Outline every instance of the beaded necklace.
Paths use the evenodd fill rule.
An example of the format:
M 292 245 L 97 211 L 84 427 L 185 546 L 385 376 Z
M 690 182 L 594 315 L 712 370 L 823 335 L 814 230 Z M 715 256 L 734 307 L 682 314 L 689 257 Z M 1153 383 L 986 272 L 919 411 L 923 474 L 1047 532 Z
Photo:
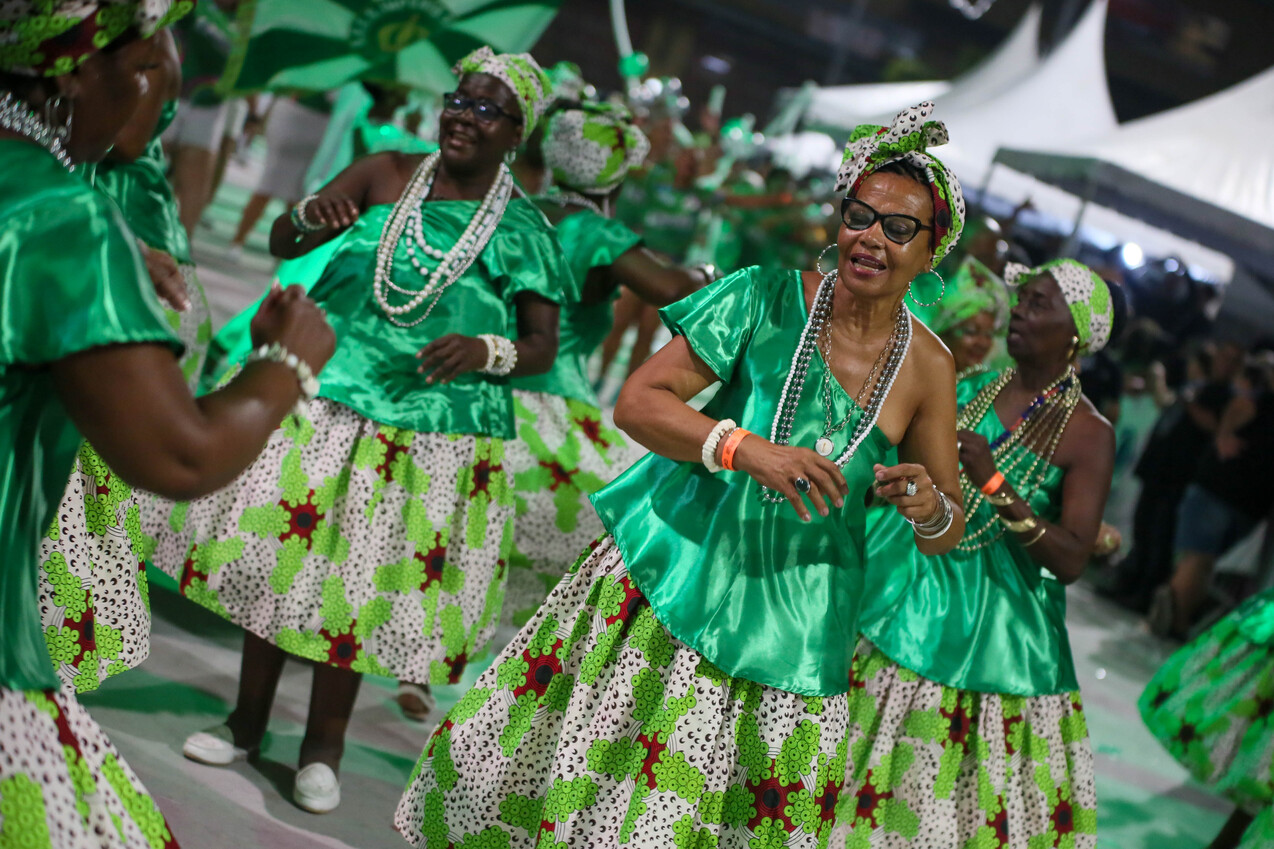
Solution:
M 817 348 L 817 342 L 830 317 L 838 270 L 832 270 L 822 278 L 792 360 L 772 425 L 770 441 L 777 445 L 789 445 L 792 429 L 810 363 Z M 894 330 L 900 337 L 880 374 L 869 402 L 855 426 L 845 450 L 834 462 L 842 469 L 852 459 L 862 442 L 874 427 L 907 353 L 912 335 L 909 314 L 903 305 Z M 783 504 L 787 498 L 761 485 L 760 497 L 770 504 Z
M 1014 487 L 1022 498 L 1029 501 L 1042 485 L 1060 440 L 1082 396 L 1082 390 L 1073 366 L 1036 396 L 1014 424 L 989 445 L 997 469 L 1007 477 L 1015 477 Z M 958 414 L 957 429 L 972 430 L 990 413 L 998 395 L 1013 378 L 1016 370 L 1010 369 L 985 386 Z M 982 549 L 1003 537 L 1004 530 L 995 510 L 990 510 L 988 518 L 975 529 L 971 520 L 957 548 L 965 552 Z M 980 489 L 962 472 L 960 479 L 966 517 L 973 518 L 986 498 Z M 1029 457 L 1031 462 L 1022 475 L 1017 477 L 1017 469 Z
M 431 190 L 441 157 L 436 152 L 425 158 L 412 176 L 386 221 L 378 244 L 375 271 L 373 277 L 373 293 L 378 304 L 392 323 L 400 327 L 416 326 L 427 318 L 445 290 L 464 274 L 481 253 L 499 225 L 511 196 L 513 181 L 509 169 L 503 164 L 484 198 L 455 244 L 445 252 L 429 244 L 423 226 L 423 206 Z M 409 230 L 409 237 L 405 241 L 406 253 L 414 268 L 427 281 L 421 289 L 412 289 L 396 284 L 391 277 L 397 245 Z M 427 300 L 431 302 L 420 316 L 409 322 L 398 318 L 416 309 Z M 432 271 L 426 268 L 417 255 L 417 250 L 439 263 Z M 408 298 L 404 304 L 389 304 L 389 289 Z
M 601 205 L 591 198 L 579 192 L 555 188 L 538 198 L 557 204 L 562 207 L 570 205 L 576 205 L 590 210 L 603 217 L 608 217 L 606 212 Z
M 0 99 L 0 128 L 20 134 L 50 152 L 63 167 L 70 171 L 74 169 L 74 163 L 65 148 L 65 143 L 69 135 L 69 128 L 52 128 L 24 101 L 18 98 L 12 92 L 4 92 Z

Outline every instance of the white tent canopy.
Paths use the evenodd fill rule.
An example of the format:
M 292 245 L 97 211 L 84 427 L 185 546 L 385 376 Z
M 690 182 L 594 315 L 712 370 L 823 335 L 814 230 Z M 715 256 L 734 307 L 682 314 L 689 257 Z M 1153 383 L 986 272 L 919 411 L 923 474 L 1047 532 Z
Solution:
M 940 99 L 935 117 L 946 122 L 952 141 L 937 152 L 966 185 L 981 186 L 1000 147 L 1033 148 L 1048 146 L 1070 147 L 1074 143 L 1108 133 L 1118 124 L 1107 86 L 1104 47 L 1107 0 L 1096 0 L 1066 39 L 1031 72 L 994 97 L 965 109 L 948 108 L 949 104 Z
M 1039 61 L 1038 44 L 1042 10 L 1037 2 L 1031 5 L 1013 31 L 996 50 L 976 67 L 952 81 L 935 80 L 911 82 L 858 84 L 813 89 L 808 95 L 809 101 L 804 110 L 803 119 L 807 127 L 835 131 L 847 132 L 860 123 L 886 123 L 901 110 L 926 100 L 935 100 L 941 108 L 949 102 L 953 108 L 966 108 L 994 97 L 1037 65 Z

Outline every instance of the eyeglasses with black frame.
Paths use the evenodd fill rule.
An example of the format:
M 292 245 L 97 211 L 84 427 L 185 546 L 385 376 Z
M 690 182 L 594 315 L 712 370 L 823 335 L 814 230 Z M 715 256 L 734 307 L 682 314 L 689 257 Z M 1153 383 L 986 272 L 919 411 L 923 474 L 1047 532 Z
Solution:
M 443 95 L 443 112 L 455 115 L 471 110 L 477 120 L 483 123 L 493 123 L 503 116 L 516 124 L 521 124 L 523 119 L 510 113 L 491 100 L 484 98 L 472 98 L 462 93 L 454 91 Z
M 854 231 L 863 231 L 868 229 L 879 220 L 884 236 L 896 244 L 904 245 L 912 241 L 921 230 L 933 230 L 933 226 L 923 225 L 921 221 L 911 216 L 900 214 L 882 214 L 857 198 L 847 197 L 842 203 L 842 220 L 847 228 Z

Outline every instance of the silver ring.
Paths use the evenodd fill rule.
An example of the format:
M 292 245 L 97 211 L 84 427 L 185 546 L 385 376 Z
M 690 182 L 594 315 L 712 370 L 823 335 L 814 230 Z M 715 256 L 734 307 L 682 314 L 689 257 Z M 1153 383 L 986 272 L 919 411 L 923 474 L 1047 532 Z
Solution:
M 799 477 L 795 479 L 794 484 L 797 490 L 803 493 L 808 493 L 811 489 L 811 484 L 805 477 Z
M 918 493 L 918 488 L 915 480 L 908 480 L 906 485 L 905 492 L 906 497 L 913 497 Z

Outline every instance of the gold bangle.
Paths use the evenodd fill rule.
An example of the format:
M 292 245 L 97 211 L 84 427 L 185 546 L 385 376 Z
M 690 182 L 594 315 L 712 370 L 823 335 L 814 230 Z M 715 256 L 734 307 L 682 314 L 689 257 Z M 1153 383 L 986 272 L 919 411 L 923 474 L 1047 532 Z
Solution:
M 1041 525 L 1038 530 L 1038 532 L 1029 540 L 1022 543 L 1023 547 L 1029 547 L 1037 542 L 1045 535 L 1047 528 Z
M 1038 524 L 1037 516 L 1032 515 L 1019 520 L 1013 520 L 1000 517 L 999 521 L 1007 529 L 1015 533 L 1024 533 L 1035 529 Z
M 1010 506 L 1019 500 L 1016 493 L 999 491 L 984 497 L 993 506 L 999 508 Z

